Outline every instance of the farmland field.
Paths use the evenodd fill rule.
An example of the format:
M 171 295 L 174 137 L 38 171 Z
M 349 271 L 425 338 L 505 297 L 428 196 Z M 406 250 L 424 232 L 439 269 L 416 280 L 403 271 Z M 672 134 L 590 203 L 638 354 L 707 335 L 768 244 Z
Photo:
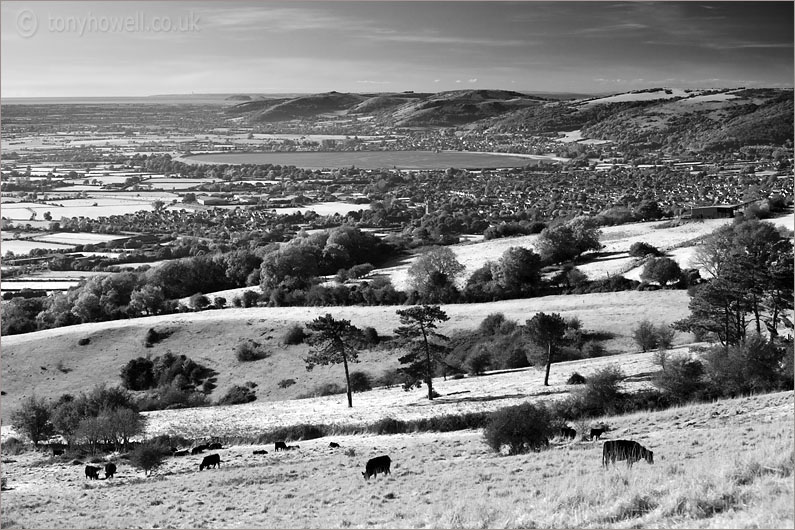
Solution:
M 531 160 L 554 160 L 558 157 L 535 155 L 504 155 L 496 153 L 455 152 L 409 151 L 379 151 L 377 152 L 307 152 L 291 153 L 223 153 L 195 155 L 183 158 L 185 162 L 219 164 L 269 164 L 290 165 L 306 168 L 316 169 L 354 166 L 358 168 L 369 169 L 390 168 L 395 167 L 403 169 L 428 169 L 454 167 L 459 168 L 475 167 L 480 168 L 519 167 L 527 165 Z

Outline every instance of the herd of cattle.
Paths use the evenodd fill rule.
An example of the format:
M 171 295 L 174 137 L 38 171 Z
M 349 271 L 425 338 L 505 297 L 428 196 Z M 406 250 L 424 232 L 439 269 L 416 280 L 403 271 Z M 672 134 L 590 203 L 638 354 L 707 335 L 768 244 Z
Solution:
M 602 466 L 606 467 L 610 463 L 614 464 L 618 460 L 626 460 L 629 467 L 643 458 L 648 464 L 653 464 L 653 451 L 648 450 L 637 442 L 629 440 L 609 440 L 604 442 L 602 456 Z M 387 454 L 367 460 L 363 474 L 363 478 L 377 477 L 378 473 L 386 475 L 390 474 L 391 460 Z M 189 450 L 180 450 L 172 447 L 172 456 L 197 455 L 206 450 L 222 450 L 222 444 L 216 442 L 196 446 Z M 218 453 L 204 456 L 199 466 L 199 471 L 212 468 L 220 468 L 222 461 Z M 102 468 L 90 465 L 86 465 L 85 470 L 86 479 L 98 480 Z M 598 440 L 610 428 L 604 426 L 597 428 L 591 428 L 588 438 L 592 441 Z M 274 452 L 297 450 L 301 447 L 297 445 L 288 445 L 283 441 L 277 441 L 274 445 Z M 559 433 L 563 439 L 576 439 L 577 430 L 564 426 Z M 116 465 L 111 462 L 104 465 L 105 479 L 111 479 L 116 472 Z M 268 454 L 268 450 L 254 450 L 253 455 L 259 455 Z M 329 447 L 333 449 L 342 447 L 337 442 L 330 442 Z

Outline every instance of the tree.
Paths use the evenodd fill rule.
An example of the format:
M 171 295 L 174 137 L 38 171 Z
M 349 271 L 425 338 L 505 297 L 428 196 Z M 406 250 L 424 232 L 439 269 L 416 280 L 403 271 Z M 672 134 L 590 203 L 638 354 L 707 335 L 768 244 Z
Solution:
M 156 380 L 154 374 L 154 365 L 153 361 L 144 357 L 141 357 L 131 360 L 122 368 L 121 373 L 122 384 L 128 389 L 137 391 L 142 390 L 146 390 L 156 386 Z
M 309 355 L 304 358 L 307 371 L 311 371 L 316 365 L 343 364 L 345 373 L 348 407 L 352 407 L 352 390 L 349 369 L 349 362 L 358 362 L 358 348 L 363 340 L 362 332 L 348 320 L 337 320 L 329 313 L 324 316 L 318 317 L 306 325 L 308 329 L 316 333 L 309 338 L 313 347 Z
M 526 329 L 532 341 L 541 346 L 545 346 L 547 350 L 546 368 L 545 372 L 544 385 L 548 387 L 548 380 L 551 366 L 555 350 L 563 339 L 566 329 L 566 324 L 563 318 L 557 313 L 547 314 L 539 312 L 531 319 L 526 322 Z
M 536 242 L 536 248 L 542 259 L 548 263 L 557 263 L 570 260 L 576 260 L 580 255 L 589 250 L 597 250 L 602 247 L 599 242 L 600 231 L 595 220 L 589 217 L 580 216 L 563 225 L 544 228 Z
M 420 255 L 409 268 L 408 273 L 410 287 L 426 296 L 441 284 L 447 284 L 454 285 L 456 277 L 460 276 L 466 268 L 459 262 L 451 249 L 447 247 L 432 247 Z
M 508 291 L 519 292 L 535 287 L 540 280 L 541 262 L 541 257 L 531 250 L 521 247 L 512 247 L 504 252 L 499 262 L 492 267 L 492 277 L 500 286 Z
M 677 281 L 681 278 L 682 272 L 677 262 L 671 258 L 663 257 L 658 258 L 653 258 L 646 263 L 641 274 L 641 279 L 654 281 L 663 286 L 673 282 Z
M 550 438 L 554 435 L 557 426 L 552 414 L 544 405 L 534 405 L 530 403 L 525 403 L 520 405 L 503 408 L 492 413 L 484 430 L 484 437 L 486 442 L 493 451 L 499 452 L 504 446 L 508 446 L 509 454 L 513 455 L 543 448 L 548 446 Z
M 26 434 L 33 442 L 37 446 L 40 441 L 45 440 L 55 432 L 51 420 L 51 412 L 49 404 L 42 398 L 38 398 L 34 395 L 22 401 L 19 409 L 15 410 L 11 416 L 11 420 L 14 427 L 17 431 Z
M 648 320 L 642 320 L 633 331 L 633 338 L 644 353 L 658 347 L 658 339 L 657 332 L 653 323 Z
M 156 285 L 151 284 L 147 284 L 132 292 L 130 300 L 130 306 L 133 311 L 137 313 L 143 312 L 147 315 L 154 315 L 159 313 L 164 308 L 165 299 L 162 288 Z
M 396 334 L 405 340 L 410 341 L 409 352 L 397 360 L 403 365 L 407 365 L 399 370 L 407 376 L 403 388 L 408 389 L 424 380 L 428 389 L 428 399 L 433 400 L 432 378 L 436 364 L 444 364 L 443 355 L 447 350 L 446 346 L 437 341 L 447 341 L 447 337 L 436 332 L 438 322 L 444 322 L 450 319 L 448 315 L 438 306 L 421 305 L 402 310 L 397 310 L 400 320 L 401 326 L 395 329 Z
M 133 450 L 130 454 L 130 463 L 134 466 L 145 471 L 145 475 L 149 476 L 150 472 L 162 465 L 166 455 L 164 448 L 159 445 L 148 443 L 144 443 Z

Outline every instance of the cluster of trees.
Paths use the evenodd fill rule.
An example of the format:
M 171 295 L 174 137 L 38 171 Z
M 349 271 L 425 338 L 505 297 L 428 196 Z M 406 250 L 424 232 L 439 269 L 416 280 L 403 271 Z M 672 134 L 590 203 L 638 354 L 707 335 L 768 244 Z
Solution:
M 80 445 L 89 448 L 93 454 L 100 449 L 116 450 L 127 449 L 133 437 L 142 433 L 145 426 L 145 418 L 140 414 L 131 394 L 121 388 L 98 385 L 91 390 L 76 396 L 65 394 L 56 400 L 49 401 L 34 395 L 24 400 L 18 409 L 13 412 L 11 418 L 15 429 L 25 434 L 37 445 L 55 435 L 62 435 L 69 446 Z

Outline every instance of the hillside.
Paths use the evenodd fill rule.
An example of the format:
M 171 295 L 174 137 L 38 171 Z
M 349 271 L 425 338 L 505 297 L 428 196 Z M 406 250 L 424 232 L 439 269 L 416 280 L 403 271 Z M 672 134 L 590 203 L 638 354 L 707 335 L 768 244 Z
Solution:
M 481 430 L 387 435 L 334 436 L 341 449 L 329 449 L 329 438 L 300 441 L 300 450 L 276 453 L 271 445 L 230 445 L 218 451 L 223 461 L 220 469 L 198 472 L 199 456 L 166 459 L 164 466 L 148 479 L 122 459 L 113 480 L 86 481 L 81 467 L 31 452 L 4 459 L 3 471 L 11 489 L 3 493 L 2 527 L 41 528 L 132 528 L 133 522 L 147 522 L 138 527 L 305 528 L 631 528 L 793 528 L 793 392 L 784 392 L 601 419 L 613 428 L 604 438 L 636 440 L 654 453 L 654 465 L 641 461 L 630 470 L 622 464 L 606 469 L 601 466 L 602 442 L 553 440 L 549 450 L 517 456 L 499 456 L 486 447 Z M 392 461 L 391 475 L 363 480 L 361 473 L 368 458 L 387 453 Z M 223 425 L 226 416 L 220 415 L 212 420 Z M 324 411 L 319 408 L 314 417 L 321 420 Z M 269 454 L 253 455 L 253 450 L 264 450 Z
M 307 373 L 301 358 L 307 352 L 306 345 L 284 347 L 281 342 L 285 330 L 294 323 L 303 324 L 328 311 L 361 327 L 373 326 L 380 335 L 391 335 L 399 323 L 395 306 L 351 307 L 301 307 L 226 309 L 69 326 L 2 338 L 3 407 L 2 418 L 7 421 L 10 413 L 22 399 L 34 393 L 40 397 L 55 398 L 64 393 L 77 393 L 101 382 L 117 384 L 121 367 L 135 357 L 165 353 L 184 354 L 218 372 L 218 387 L 211 396 L 215 401 L 233 385 L 253 381 L 258 385 L 257 396 L 260 401 L 289 399 L 322 383 L 339 381 L 338 367 L 318 367 Z M 686 291 L 663 291 L 649 292 L 627 291 L 615 293 L 542 297 L 480 304 L 459 304 L 442 306 L 451 319 L 440 328 L 442 333 L 475 328 L 488 314 L 502 312 L 506 317 L 523 323 L 537 311 L 558 312 L 565 317 L 578 316 L 586 329 L 609 333 L 614 337 L 603 344 L 611 353 L 636 351 L 631 329 L 641 320 L 647 318 L 659 323 L 668 323 L 686 317 L 688 297 Z M 396 355 L 380 350 L 362 353 L 362 362 L 355 367 L 378 376 L 385 369 L 397 366 Z M 243 339 L 255 339 L 271 354 L 267 359 L 241 364 L 235 359 L 234 348 Z M 150 348 L 144 347 L 144 337 L 149 328 L 173 332 L 168 338 Z M 298 383 L 284 390 L 276 384 L 284 378 L 295 378 Z M 687 334 L 679 334 L 675 343 L 682 344 L 692 340 Z M 77 340 L 89 338 L 89 344 L 80 347 Z

